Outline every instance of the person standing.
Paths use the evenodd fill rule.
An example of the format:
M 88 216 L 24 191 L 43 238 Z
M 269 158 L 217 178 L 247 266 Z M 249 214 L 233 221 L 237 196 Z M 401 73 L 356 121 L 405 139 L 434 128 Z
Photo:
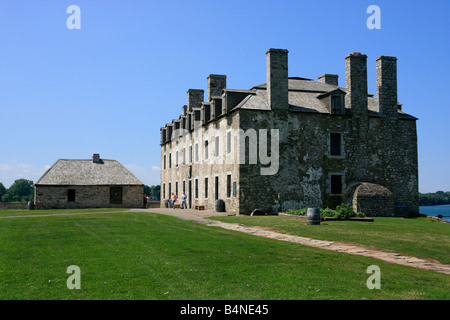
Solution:
M 172 208 L 175 209 L 175 203 L 177 199 L 177 195 L 173 193 L 172 194 Z
M 148 199 L 146 195 L 144 195 L 143 202 L 143 207 L 146 208 L 147 207 L 147 203 Z
M 181 209 L 187 209 L 187 203 L 186 205 L 187 196 L 185 192 L 183 192 L 182 196 L 182 200 Z

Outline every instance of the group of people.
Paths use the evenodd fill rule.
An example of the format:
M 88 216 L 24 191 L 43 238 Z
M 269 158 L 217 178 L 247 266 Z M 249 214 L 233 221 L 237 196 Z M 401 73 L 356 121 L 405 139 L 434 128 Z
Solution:
M 187 205 L 186 200 L 187 202 L 187 196 L 185 192 L 183 192 L 181 196 L 181 209 L 187 209 Z M 170 205 L 173 209 L 175 208 L 175 204 L 178 198 L 178 196 L 174 193 L 173 192 L 169 200 L 170 201 Z M 149 197 L 146 195 L 144 195 L 143 202 L 143 208 L 147 208 L 147 204 Z
M 187 209 L 187 203 L 186 205 L 187 196 L 185 192 L 183 192 L 181 196 L 181 209 Z M 175 209 L 175 204 L 178 198 L 178 196 L 174 193 L 173 192 L 169 200 L 172 208 Z

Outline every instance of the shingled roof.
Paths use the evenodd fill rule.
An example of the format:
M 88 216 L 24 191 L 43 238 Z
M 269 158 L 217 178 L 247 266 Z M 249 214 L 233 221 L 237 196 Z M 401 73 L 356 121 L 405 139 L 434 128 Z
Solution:
M 290 111 L 317 113 L 324 113 L 329 114 L 329 111 L 323 102 L 318 98 L 323 95 L 338 90 L 342 91 L 344 93 L 349 92 L 346 88 L 320 82 L 309 79 L 296 77 L 292 77 L 288 78 L 289 98 Z M 241 109 L 260 110 L 270 110 L 267 100 L 266 83 L 256 86 L 251 89 L 254 93 L 241 101 L 233 110 Z M 370 116 L 381 116 L 378 105 L 378 100 L 370 94 L 368 94 L 368 108 Z M 398 112 L 399 118 L 416 120 L 418 119 L 406 113 L 399 109 Z M 348 105 L 346 108 L 349 109 Z
M 52 165 L 36 183 L 35 185 L 93 185 L 142 185 L 144 184 L 127 169 L 122 164 L 115 160 L 111 160 L 101 159 L 97 162 L 90 159 L 59 159 Z

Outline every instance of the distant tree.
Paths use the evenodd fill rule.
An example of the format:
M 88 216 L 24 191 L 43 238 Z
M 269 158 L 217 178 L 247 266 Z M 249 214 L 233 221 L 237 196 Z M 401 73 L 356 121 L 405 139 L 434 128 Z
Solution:
M 148 185 L 144 185 L 143 190 L 144 190 L 144 194 L 147 195 L 151 195 L 151 189 Z
M 158 199 L 160 199 L 160 186 L 158 185 L 154 185 L 150 187 L 151 186 L 145 185 L 144 186 L 144 194 L 151 196 L 153 196 L 157 198 Z
M 4 187 L 3 183 L 0 182 L 0 200 L 2 200 L 3 195 L 5 195 L 7 191 L 8 190 Z
M 448 191 L 446 192 L 442 191 L 438 191 L 435 193 L 424 193 L 426 194 L 419 193 L 419 205 L 423 206 L 436 205 L 441 205 L 450 204 L 450 192 Z
M 160 199 L 160 185 L 155 185 L 151 187 L 152 191 L 152 195 L 156 197 L 158 199 Z
M 26 202 L 32 200 L 34 196 L 34 186 L 33 181 L 24 179 L 17 179 L 8 189 L 6 193 L 2 198 L 4 201 L 15 202 Z
M 9 195 L 11 194 L 5 193 L 2 197 L 2 199 L 1 200 L 5 202 L 13 202 L 14 200 L 13 201 L 13 196 Z

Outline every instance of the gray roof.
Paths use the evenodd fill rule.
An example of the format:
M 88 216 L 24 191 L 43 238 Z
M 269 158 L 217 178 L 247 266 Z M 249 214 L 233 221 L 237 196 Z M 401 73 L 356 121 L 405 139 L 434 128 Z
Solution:
M 288 81 L 290 110 L 300 112 L 323 113 L 330 113 L 322 100 L 318 98 L 322 95 L 338 89 L 346 93 L 349 91 L 345 88 L 309 79 L 294 77 L 288 78 Z M 251 88 L 256 94 L 250 95 L 241 101 L 233 110 L 239 109 L 262 110 L 270 110 L 267 100 L 266 84 L 262 84 Z M 370 116 L 380 116 L 379 110 L 378 101 L 372 94 L 368 94 L 368 108 Z M 403 119 L 418 119 L 400 110 L 398 110 L 399 117 Z M 349 105 L 345 107 L 349 110 Z
M 109 160 L 103 159 L 98 163 L 94 163 L 92 159 L 83 159 L 79 160 L 69 159 L 59 159 L 52 165 L 36 183 L 35 185 L 142 185 L 144 184 L 127 169 L 122 164 L 115 160 Z

